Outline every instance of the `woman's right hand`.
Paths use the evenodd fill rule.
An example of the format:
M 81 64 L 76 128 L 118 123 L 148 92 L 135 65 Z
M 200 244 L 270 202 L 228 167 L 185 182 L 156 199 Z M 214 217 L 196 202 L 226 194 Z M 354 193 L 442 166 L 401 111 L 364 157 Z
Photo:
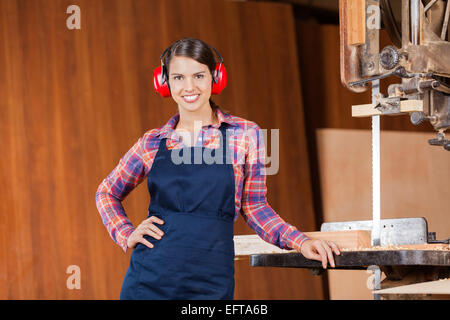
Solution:
M 148 235 L 156 239 L 160 240 L 165 233 L 157 227 L 154 223 L 164 224 L 164 221 L 154 216 L 152 216 L 145 220 L 140 224 L 138 226 L 130 235 L 127 240 L 127 246 L 130 248 L 135 248 L 138 243 L 141 243 L 145 245 L 150 248 L 153 248 L 153 244 L 148 241 L 144 238 L 144 235 Z

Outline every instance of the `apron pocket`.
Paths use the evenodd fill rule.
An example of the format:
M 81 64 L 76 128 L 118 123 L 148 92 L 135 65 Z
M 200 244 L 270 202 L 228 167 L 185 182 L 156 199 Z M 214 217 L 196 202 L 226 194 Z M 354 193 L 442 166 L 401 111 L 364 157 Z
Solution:
M 207 265 L 213 267 L 218 265 L 221 266 L 226 266 L 230 267 L 234 266 L 234 251 L 229 253 L 210 251 L 212 250 L 196 247 L 192 247 L 180 245 L 175 246 L 167 246 L 161 249 L 159 253 L 162 257 L 166 258 L 169 264 L 178 264 L 182 265 L 186 263 L 187 264 L 198 264 Z

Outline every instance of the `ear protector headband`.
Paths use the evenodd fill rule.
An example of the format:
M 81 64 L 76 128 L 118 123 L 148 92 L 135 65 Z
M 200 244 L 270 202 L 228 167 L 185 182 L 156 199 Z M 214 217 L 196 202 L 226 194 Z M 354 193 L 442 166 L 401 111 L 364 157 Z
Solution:
M 170 89 L 168 83 L 168 78 L 167 69 L 163 62 L 163 58 L 166 53 L 171 47 L 165 49 L 161 56 L 160 55 L 161 66 L 155 68 L 153 75 L 153 84 L 155 91 L 159 93 L 163 97 L 171 97 Z M 223 59 L 219 52 L 214 48 L 213 48 L 216 53 L 220 59 L 220 62 L 216 63 L 216 66 L 212 76 L 212 87 L 211 94 L 218 95 L 226 87 L 227 81 L 227 75 L 225 67 L 223 64 Z

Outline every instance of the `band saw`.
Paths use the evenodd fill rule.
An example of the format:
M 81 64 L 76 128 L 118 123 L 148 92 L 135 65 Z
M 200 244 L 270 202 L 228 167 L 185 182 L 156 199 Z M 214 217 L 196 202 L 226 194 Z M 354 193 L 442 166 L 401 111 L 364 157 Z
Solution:
M 429 231 L 426 218 L 422 217 L 395 219 L 381 219 L 380 208 L 380 117 L 385 116 L 408 116 L 415 126 L 428 121 L 437 133 L 436 137 L 427 140 L 431 147 L 442 147 L 442 152 L 450 152 L 450 142 L 444 134 L 450 126 L 450 53 L 449 30 L 450 0 L 402 0 L 400 13 L 393 11 L 389 0 L 339 0 L 341 82 L 347 89 L 357 93 L 372 90 L 372 103 L 352 106 L 352 117 L 372 117 L 372 220 L 331 222 L 322 223 L 320 232 L 306 234 L 313 238 L 322 237 L 333 241 L 333 235 L 344 232 L 359 239 L 369 237 L 359 247 L 343 248 L 341 255 L 335 257 L 336 269 L 371 269 L 374 273 L 374 289 L 390 288 L 400 285 L 450 278 L 450 250 L 449 239 L 437 240 L 435 232 Z M 235 236 L 236 256 L 250 254 L 250 266 L 308 268 L 312 274 L 319 275 L 324 271 L 320 262 L 307 259 L 297 252 L 282 250 L 251 236 Z M 386 94 L 380 93 L 380 80 L 389 77 L 398 77 L 402 82 L 390 85 Z M 389 34 L 392 44 L 380 50 L 379 37 L 382 24 Z M 374 299 L 380 299 L 381 295 L 374 291 Z M 387 276 L 381 283 L 381 271 Z M 386 300 L 394 297 L 382 295 Z

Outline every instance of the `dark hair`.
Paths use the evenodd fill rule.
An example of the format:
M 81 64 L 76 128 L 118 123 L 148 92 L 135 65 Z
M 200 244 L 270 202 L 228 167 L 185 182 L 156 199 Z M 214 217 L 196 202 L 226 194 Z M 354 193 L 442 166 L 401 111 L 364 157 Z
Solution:
M 207 65 L 210 71 L 212 76 L 216 67 L 216 62 L 214 54 L 212 48 L 207 44 L 203 41 L 198 39 L 192 38 L 183 38 L 173 43 L 168 49 L 166 54 L 164 58 L 164 64 L 166 68 L 168 77 L 169 73 L 169 69 L 171 60 L 174 56 L 180 56 L 187 57 L 191 58 L 200 63 Z M 209 100 L 211 107 L 214 112 L 219 109 L 223 112 L 228 112 L 223 110 L 210 98 Z

